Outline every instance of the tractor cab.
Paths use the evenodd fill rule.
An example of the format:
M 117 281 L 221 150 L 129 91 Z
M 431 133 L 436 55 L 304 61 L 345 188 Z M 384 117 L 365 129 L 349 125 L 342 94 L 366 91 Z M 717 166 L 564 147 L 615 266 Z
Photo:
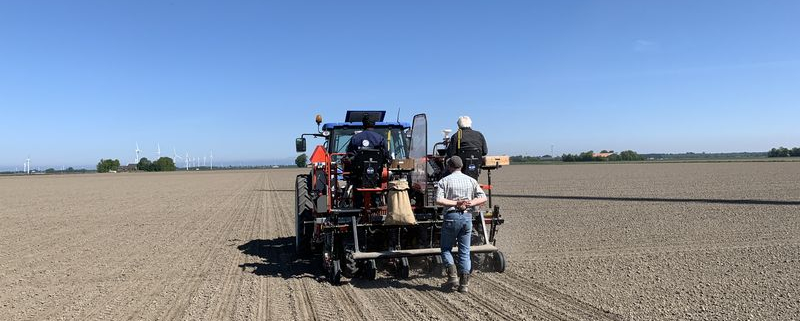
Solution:
M 306 142 L 304 136 L 312 136 L 326 138 L 321 148 L 331 156 L 334 161 L 340 161 L 345 154 L 353 136 L 364 130 L 361 120 L 365 114 L 376 120 L 374 131 L 384 137 L 387 143 L 387 148 L 389 153 L 393 159 L 402 159 L 408 157 L 409 147 L 410 140 L 408 136 L 410 125 L 406 122 L 388 122 L 384 121 L 385 111 L 348 111 L 345 118 L 345 122 L 329 123 L 321 124 L 322 120 L 321 116 L 317 115 L 317 124 L 321 126 L 316 134 L 303 134 L 296 142 L 297 152 L 306 152 Z

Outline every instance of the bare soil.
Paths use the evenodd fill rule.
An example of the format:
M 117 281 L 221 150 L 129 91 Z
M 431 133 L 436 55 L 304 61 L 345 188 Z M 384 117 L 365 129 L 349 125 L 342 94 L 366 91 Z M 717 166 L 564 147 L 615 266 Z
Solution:
M 509 166 L 492 173 L 495 199 L 507 221 L 498 234 L 498 245 L 506 254 L 509 265 L 506 273 L 475 273 L 470 294 L 440 292 L 441 279 L 417 274 L 410 280 L 394 280 L 386 273 L 377 281 L 354 280 L 338 287 L 327 283 L 314 263 L 295 259 L 293 252 L 293 181 L 299 170 L 100 174 L 0 178 L 0 320 L 166 319 L 171 320 L 275 320 L 562 319 L 584 320 L 717 319 L 761 319 L 788 320 L 800 317 L 800 163 L 708 163 Z

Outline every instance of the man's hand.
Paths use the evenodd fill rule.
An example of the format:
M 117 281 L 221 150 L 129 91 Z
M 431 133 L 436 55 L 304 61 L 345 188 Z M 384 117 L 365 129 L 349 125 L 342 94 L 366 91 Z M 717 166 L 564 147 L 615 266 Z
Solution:
M 460 211 L 464 211 L 469 207 L 471 206 L 469 200 L 459 200 L 456 205 L 456 209 Z

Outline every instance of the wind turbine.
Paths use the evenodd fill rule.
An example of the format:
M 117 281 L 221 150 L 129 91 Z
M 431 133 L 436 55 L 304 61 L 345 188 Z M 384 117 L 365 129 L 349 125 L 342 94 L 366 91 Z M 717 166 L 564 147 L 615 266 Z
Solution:
M 28 158 L 26 160 L 26 174 L 30 174 L 31 169 L 30 164 L 30 158 L 28 155 Z
M 184 159 L 185 161 L 185 165 L 187 172 L 189 169 L 189 156 L 188 152 L 187 152 Z
M 210 170 L 213 170 L 213 151 L 214 150 L 210 151 Z
M 177 155 L 175 148 L 173 146 L 173 156 L 174 156 L 173 160 L 174 164 L 178 165 L 177 164 L 177 160 L 181 158 L 181 156 Z
M 157 159 L 160 159 L 161 158 L 161 154 L 160 145 L 161 144 L 157 143 L 157 157 L 158 155 Z
M 134 163 L 138 163 L 140 159 L 140 154 L 141 150 L 139 149 L 138 142 L 136 142 L 136 148 L 135 152 L 136 154 L 136 158 Z

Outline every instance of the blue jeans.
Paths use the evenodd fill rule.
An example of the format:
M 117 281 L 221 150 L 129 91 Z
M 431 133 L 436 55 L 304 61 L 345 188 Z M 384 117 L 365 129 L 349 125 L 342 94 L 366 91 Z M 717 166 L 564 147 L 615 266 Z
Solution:
M 460 273 L 469 273 L 471 269 L 470 251 L 472 224 L 472 214 L 469 212 L 451 212 L 444 215 L 444 221 L 441 232 L 441 245 L 442 259 L 445 266 L 454 265 L 454 259 L 451 252 L 454 243 L 457 243 L 458 249 L 458 264 L 460 268 Z

